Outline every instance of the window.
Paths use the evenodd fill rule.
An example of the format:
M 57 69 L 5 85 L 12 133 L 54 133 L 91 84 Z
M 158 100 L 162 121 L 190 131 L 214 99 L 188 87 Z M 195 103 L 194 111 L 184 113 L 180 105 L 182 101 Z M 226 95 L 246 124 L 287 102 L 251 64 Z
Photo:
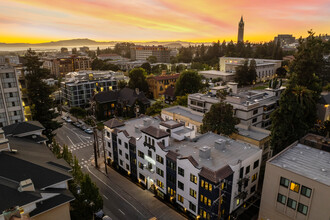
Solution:
M 298 206 L 298 212 L 303 213 L 301 214 L 307 215 L 308 210 L 308 206 L 302 205 L 304 204 L 299 203 Z
M 182 182 L 178 181 L 178 188 L 182 190 L 184 190 L 184 184 Z
M 129 159 L 129 157 L 127 153 L 125 153 L 125 157 L 128 161 Z
M 8 83 L 8 88 L 11 88 L 12 87 L 11 83 Z
M 111 145 L 109 141 L 108 143 L 108 147 L 111 148 Z
M 12 106 L 15 106 L 15 102 L 12 102 Z
M 6 73 L 6 78 L 9 78 L 9 73 Z
M 251 187 L 250 193 L 251 193 L 255 192 L 256 188 L 256 185 L 255 185 Z
M 255 173 L 252 177 L 252 181 L 250 182 L 254 182 L 257 178 L 258 173 Z
M 152 157 L 152 153 L 151 150 L 148 150 L 148 156 L 151 157 Z
M 253 123 L 257 122 L 257 118 L 253 118 L 252 120 L 252 124 Z
M 208 182 L 205 181 L 205 187 L 204 187 L 207 191 L 208 189 Z
M 283 194 L 278 194 L 277 201 L 278 202 L 285 205 L 286 203 L 286 196 L 282 195 Z
M 140 173 L 139 174 L 139 178 L 143 181 L 145 181 L 145 176 Z
M 141 162 L 138 162 L 138 167 L 143 170 L 144 166 Z
M 240 203 L 240 199 L 237 199 L 236 204 L 237 205 L 241 204 Z
M 109 132 L 105 132 L 107 133 L 107 137 L 110 138 L 110 133 Z
M 184 198 L 180 195 L 178 195 L 178 202 L 179 200 L 182 204 L 184 202 Z
M 122 150 L 119 149 L 119 154 L 122 155 Z
M 148 163 L 148 169 L 151 170 L 152 170 L 152 166 L 153 167 L 151 163 L 149 161 Z
M 9 94 L 9 97 L 13 97 L 13 93 L 11 91 Z
M 152 146 L 154 146 L 154 139 L 152 139 Z
M 183 169 L 180 167 L 178 167 L 178 174 L 184 177 L 184 169 Z
M 109 151 L 108 153 L 108 156 L 111 157 L 112 157 L 112 155 Z
M 256 162 L 255 160 L 253 167 L 254 169 L 258 167 L 259 165 L 259 160 L 257 160 Z
M 245 167 L 241 167 L 240 170 L 240 172 L 239 177 L 242 178 L 243 178 L 244 168 Z
M 138 151 L 138 156 L 144 159 L 144 153 L 140 151 Z
M 287 205 L 289 207 L 295 210 L 297 205 L 297 202 L 294 200 L 290 198 L 288 198 Z
M 156 161 L 162 164 L 164 164 L 164 160 L 163 157 L 162 157 L 157 154 L 156 155 Z
M 129 144 L 125 143 L 125 148 L 128 149 L 128 145 Z
M 120 146 L 121 144 L 121 139 L 118 139 L 118 142 Z
M 310 198 L 311 194 L 311 191 L 313 191 L 309 188 L 305 186 L 302 186 L 301 190 L 301 194 L 309 198 Z
M 120 165 L 123 166 L 123 162 L 124 161 L 120 160 Z
M 246 167 L 246 173 L 247 175 L 250 171 L 250 165 Z
M 197 184 L 197 177 L 195 175 L 191 174 L 190 175 L 190 181 L 196 184 Z
M 156 173 L 161 176 L 164 177 L 164 171 L 160 169 L 157 167 L 156 168 Z
M 209 191 L 212 192 L 212 184 L 209 184 Z
M 258 109 L 257 109 L 253 111 L 253 115 L 254 115 L 258 113 Z
M 296 182 L 291 181 L 290 188 L 290 190 L 298 193 L 299 192 L 300 184 L 294 183 Z
M 283 177 L 281 177 L 280 181 L 280 185 L 287 188 L 289 185 L 289 180 Z
M 201 187 L 204 187 L 204 180 L 201 180 Z
M 190 188 L 190 196 L 194 197 L 195 199 L 196 197 L 196 191 Z
M 163 189 L 164 188 L 164 184 L 160 181 L 157 179 L 157 186 L 158 186 Z
M 201 194 L 200 197 L 201 202 L 203 202 L 204 198 L 203 194 L 202 196 Z
M 194 212 L 196 212 L 196 205 L 190 202 L 189 203 L 189 209 L 193 211 Z
M 126 169 L 129 170 L 129 166 L 130 165 L 126 164 Z

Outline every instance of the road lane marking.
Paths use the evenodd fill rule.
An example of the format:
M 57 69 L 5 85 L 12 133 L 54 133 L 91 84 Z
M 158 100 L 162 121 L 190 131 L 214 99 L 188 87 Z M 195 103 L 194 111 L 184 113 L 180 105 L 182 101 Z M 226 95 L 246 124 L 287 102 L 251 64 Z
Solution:
M 118 209 L 124 216 L 125 214 L 121 209 Z
M 108 201 L 108 199 L 103 193 L 103 197 L 107 199 Z
M 144 219 L 146 217 L 134 206 L 123 197 L 118 193 L 111 187 L 107 184 L 101 179 L 92 172 L 91 171 L 88 166 L 87 169 L 95 178 L 96 178 L 106 186 L 110 189 L 121 198 L 127 203 L 134 209 L 142 216 L 143 216 Z
M 74 147 L 75 147 L 75 145 L 71 139 L 70 139 L 68 135 L 67 137 Z M 74 149 L 74 148 L 73 147 L 73 149 Z

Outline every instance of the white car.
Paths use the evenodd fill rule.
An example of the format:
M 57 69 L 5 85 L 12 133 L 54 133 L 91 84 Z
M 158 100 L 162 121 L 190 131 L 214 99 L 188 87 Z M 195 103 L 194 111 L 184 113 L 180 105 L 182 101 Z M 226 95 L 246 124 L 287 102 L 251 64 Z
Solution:
M 87 129 L 86 129 L 83 131 L 89 134 L 93 134 L 93 130 L 89 128 Z
M 71 123 L 73 121 L 69 118 L 71 117 L 68 117 L 64 120 L 68 123 Z

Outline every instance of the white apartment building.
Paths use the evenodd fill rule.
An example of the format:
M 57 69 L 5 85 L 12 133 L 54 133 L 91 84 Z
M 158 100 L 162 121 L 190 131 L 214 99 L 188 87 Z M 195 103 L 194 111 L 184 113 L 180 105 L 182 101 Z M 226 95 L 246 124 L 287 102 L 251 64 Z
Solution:
M 251 90 L 239 93 L 231 93 L 227 95 L 225 101 L 233 106 L 234 114 L 236 117 L 240 119 L 240 123 L 246 125 L 252 125 L 258 127 L 267 128 L 271 125 L 270 114 L 277 108 L 280 95 L 286 87 L 282 87 L 277 89 L 272 89 L 268 88 L 264 90 Z M 200 112 L 205 113 L 209 111 L 212 105 L 220 102 L 219 98 L 218 98 L 213 94 L 206 94 L 196 93 L 188 95 L 188 108 Z
M 170 120 L 166 121 L 146 116 L 122 122 L 116 119 L 112 119 L 106 122 L 104 132 L 107 160 L 108 164 L 130 176 L 132 180 L 137 182 L 146 188 L 153 191 L 160 198 L 169 201 L 193 218 L 208 219 L 228 219 L 253 196 L 257 188 L 262 151 L 257 147 L 209 132 L 195 138 L 195 130 L 185 127 L 183 123 Z
M 277 68 L 281 67 L 282 60 L 261 59 L 253 59 L 257 62 L 256 63 L 257 81 L 262 81 L 272 79 L 276 73 Z M 252 59 L 254 58 L 248 58 L 228 57 L 221 57 L 219 63 L 220 71 L 232 73 L 236 73 L 236 67 L 237 67 L 244 64 L 245 60 L 248 60 L 249 64 Z
M 0 128 L 14 123 L 21 122 L 25 120 L 24 115 L 24 111 L 21 98 L 19 85 L 17 76 L 14 68 L 8 65 L 2 65 L 0 68 Z

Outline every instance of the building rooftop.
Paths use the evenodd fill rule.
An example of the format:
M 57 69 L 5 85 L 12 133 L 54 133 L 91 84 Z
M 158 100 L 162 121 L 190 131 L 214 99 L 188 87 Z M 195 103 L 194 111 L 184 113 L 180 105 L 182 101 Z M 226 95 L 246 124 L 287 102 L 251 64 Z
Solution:
M 241 159 L 242 161 L 254 155 L 257 152 L 262 150 L 254 146 L 236 141 L 226 137 L 222 136 L 209 132 L 198 137 L 192 141 L 188 140 L 183 141 L 179 142 L 175 141 L 171 141 L 170 145 L 167 149 L 171 150 L 184 157 L 192 156 L 196 160 L 200 167 L 205 167 L 211 170 L 216 171 L 228 165 L 233 166 L 237 165 Z M 201 148 L 210 149 L 210 158 L 201 158 L 199 152 Z M 220 147 L 221 144 L 217 145 L 219 143 L 224 143 L 224 145 Z
M 197 73 L 202 74 L 210 74 L 215 75 L 220 77 L 221 76 L 233 76 L 236 74 L 234 73 L 226 72 L 215 70 L 207 70 L 205 71 L 200 71 Z
M 186 107 L 180 106 L 174 106 L 172 107 L 171 107 L 163 109 L 165 111 L 181 115 L 189 118 L 195 121 L 202 123 L 203 118 L 203 114 L 192 110 Z
M 298 143 L 297 143 L 283 151 L 268 161 L 270 163 L 281 168 L 292 172 L 305 177 L 324 184 L 330 187 L 330 153 Z
M 245 126 L 241 124 L 239 124 L 235 126 L 238 130 L 238 134 L 242 136 L 250 138 L 255 140 L 260 141 L 270 136 L 270 131 L 260 128 L 252 126 Z

